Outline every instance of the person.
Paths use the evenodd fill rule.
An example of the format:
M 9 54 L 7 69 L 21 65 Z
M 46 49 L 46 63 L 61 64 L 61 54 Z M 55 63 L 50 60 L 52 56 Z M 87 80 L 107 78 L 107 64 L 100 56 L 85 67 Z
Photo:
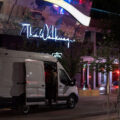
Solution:
M 46 96 L 46 100 L 48 100 L 48 104 L 51 105 L 52 104 L 52 100 L 54 100 L 55 103 L 57 100 L 57 72 L 53 67 L 49 66 L 47 66 L 45 70 L 45 75 L 46 89 L 46 93 L 45 91 Z
M 45 81 L 46 85 L 45 92 L 46 100 L 48 100 L 48 104 L 51 105 L 52 103 L 52 82 L 53 78 L 51 66 L 47 66 L 45 69 Z
M 55 103 L 56 101 L 57 103 L 57 94 L 58 90 L 57 87 L 58 89 L 57 78 L 57 70 L 55 69 L 53 69 L 53 76 L 52 89 L 52 94 L 53 96 L 52 97 Z

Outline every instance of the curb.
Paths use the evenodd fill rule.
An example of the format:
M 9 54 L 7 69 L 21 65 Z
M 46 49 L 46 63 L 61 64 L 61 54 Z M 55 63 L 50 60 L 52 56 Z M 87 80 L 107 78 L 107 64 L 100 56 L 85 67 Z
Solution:
M 104 115 L 106 114 L 107 115 L 108 114 L 107 111 L 102 111 L 104 112 L 95 112 L 91 113 L 79 114 L 75 114 L 72 116 L 61 117 L 58 119 L 56 120 L 71 120 L 81 118 L 87 118 L 85 117 L 89 118 L 87 117 L 92 117 Z M 116 111 L 111 111 L 110 114 L 112 114 L 116 113 Z
M 79 114 L 79 116 L 84 118 L 84 117 L 88 116 L 88 117 L 92 116 L 96 116 L 108 114 L 107 111 L 102 111 L 104 112 L 95 112 L 97 113 L 94 112 L 82 114 Z M 116 113 L 116 111 L 111 111 L 110 114 Z

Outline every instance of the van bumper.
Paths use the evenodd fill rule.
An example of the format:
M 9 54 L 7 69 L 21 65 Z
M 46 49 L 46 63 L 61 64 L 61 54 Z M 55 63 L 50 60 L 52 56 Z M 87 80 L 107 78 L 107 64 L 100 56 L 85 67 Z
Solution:
M 12 105 L 12 98 L 0 97 L 0 108 L 11 107 Z

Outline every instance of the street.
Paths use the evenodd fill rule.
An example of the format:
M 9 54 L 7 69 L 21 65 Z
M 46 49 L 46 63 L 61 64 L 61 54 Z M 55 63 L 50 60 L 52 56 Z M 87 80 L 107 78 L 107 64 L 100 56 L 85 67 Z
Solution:
M 105 104 L 107 99 L 105 95 L 102 95 L 98 96 L 80 96 L 79 102 L 76 107 L 77 108 L 71 109 L 69 109 L 64 105 L 53 106 L 52 108 L 48 107 L 46 107 L 32 108 L 30 113 L 27 115 L 21 115 L 18 113 L 9 109 L 1 109 L 0 112 L 0 120 L 17 120 L 15 119 L 22 120 L 89 120 L 87 119 L 91 120 L 95 119 L 100 120 L 104 120 L 108 119 L 107 108 L 106 104 Z M 110 119 L 112 118 L 116 118 L 117 117 L 116 110 L 115 105 L 114 107 L 116 100 L 116 95 L 111 95 L 110 98 L 110 111 L 111 111 L 110 115 Z M 111 119 L 113 120 L 115 119 Z

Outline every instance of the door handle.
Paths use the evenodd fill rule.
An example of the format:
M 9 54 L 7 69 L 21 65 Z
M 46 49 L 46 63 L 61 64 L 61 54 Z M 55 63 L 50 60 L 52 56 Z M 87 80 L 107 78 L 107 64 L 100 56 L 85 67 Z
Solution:
M 45 87 L 45 85 L 40 85 L 43 87 Z

